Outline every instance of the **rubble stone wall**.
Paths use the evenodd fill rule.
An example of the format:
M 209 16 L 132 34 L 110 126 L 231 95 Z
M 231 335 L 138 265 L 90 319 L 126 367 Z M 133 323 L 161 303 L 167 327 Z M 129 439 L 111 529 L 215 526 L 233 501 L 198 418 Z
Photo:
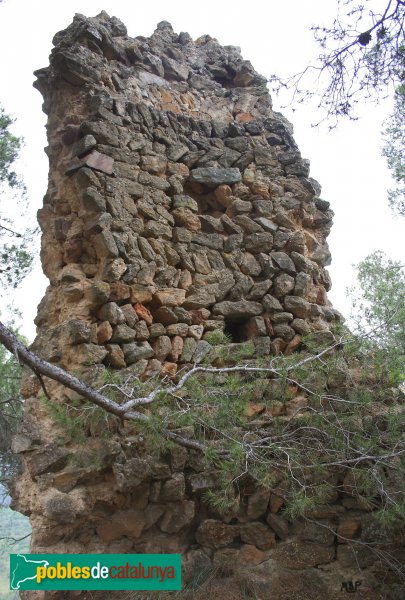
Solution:
M 174 372 L 179 364 L 200 361 L 209 350 L 204 333 L 223 328 L 236 343 L 253 338 L 260 355 L 295 349 L 304 333 L 327 330 L 336 315 L 325 295 L 331 283 L 325 268 L 331 259 L 325 239 L 330 229 L 333 214 L 327 202 L 319 198 L 320 186 L 309 175 L 309 161 L 303 159 L 293 138 L 291 125 L 272 109 L 265 78 L 258 75 L 236 47 L 223 47 L 207 35 L 193 42 L 187 34 L 176 35 L 168 23 L 160 23 L 151 38 L 129 38 L 123 25 L 105 15 L 91 20 L 77 14 L 72 25 L 55 36 L 49 67 L 38 71 L 36 85 L 45 97 L 44 109 L 48 114 L 50 184 L 39 219 L 43 233 L 42 262 L 51 284 L 36 317 L 42 335 L 55 339 L 53 360 L 75 359 L 79 363 L 101 363 L 121 369 L 135 364 L 136 373 Z M 77 345 L 73 356 L 63 349 L 68 345 Z
M 56 34 L 49 67 L 37 71 L 36 87 L 43 93 L 48 122 L 49 186 L 38 218 L 42 229 L 42 264 L 50 283 L 37 314 L 38 335 L 32 348 L 45 359 L 81 375 L 89 383 L 106 368 L 145 379 L 156 375 L 174 377 L 177 371 L 210 355 L 209 332 L 225 331 L 233 344 L 252 343 L 256 356 L 293 352 L 309 332 L 325 337 L 338 315 L 328 301 L 330 255 L 326 241 L 333 215 L 294 140 L 290 122 L 273 110 L 265 81 L 234 46 L 223 47 L 208 35 L 193 41 L 187 33 L 175 34 L 168 22 L 161 22 L 151 37 L 129 38 L 122 22 L 103 13 L 92 19 L 77 14 L 69 28 Z M 267 595 L 278 584 L 277 600 L 293 597 L 294 586 L 323 598 L 339 597 L 341 581 L 356 578 L 357 564 L 364 567 L 374 562 L 366 550 L 357 552 L 334 537 L 337 526 L 347 541 L 357 536 L 361 528 L 359 507 L 337 504 L 321 507 L 315 516 L 324 526 L 306 522 L 290 523 L 280 515 L 283 499 L 263 489 L 245 489 L 237 515 L 214 513 L 202 500 L 203 492 L 215 485 L 215 477 L 197 451 L 177 447 L 161 458 L 147 456 L 140 436 L 128 435 L 123 427 L 106 436 L 97 435 L 107 426 L 103 421 L 94 424 L 84 445 L 74 444 L 66 428 L 57 427 L 44 403 L 37 401 L 41 391 L 36 380 L 26 373 L 21 387 L 27 399 L 25 425 L 14 441 L 14 449 L 24 457 L 24 470 L 16 485 L 15 506 L 30 516 L 33 527 L 32 552 L 182 552 L 186 571 L 220 565 L 225 558 L 250 569 Z M 49 394 L 74 407 L 78 397 L 54 383 L 47 382 Z

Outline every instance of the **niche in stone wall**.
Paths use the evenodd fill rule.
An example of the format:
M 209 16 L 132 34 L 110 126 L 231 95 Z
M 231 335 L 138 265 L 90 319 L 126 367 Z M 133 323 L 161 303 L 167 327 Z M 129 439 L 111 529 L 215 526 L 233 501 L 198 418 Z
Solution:
M 249 319 L 225 319 L 224 324 L 224 333 L 228 335 L 233 343 L 239 343 L 244 342 L 248 340 L 246 333 L 246 327 L 248 323 Z

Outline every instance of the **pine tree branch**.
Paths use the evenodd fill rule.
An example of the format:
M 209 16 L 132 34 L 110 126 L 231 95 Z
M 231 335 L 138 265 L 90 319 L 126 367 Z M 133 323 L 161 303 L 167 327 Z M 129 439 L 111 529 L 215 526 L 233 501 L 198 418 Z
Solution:
M 21 238 L 22 236 L 23 238 L 22 234 L 19 233 L 1 224 L 0 225 L 0 229 L 3 229 L 11 233 L 17 237 Z
M 27 349 L 5 325 L 0 322 L 0 341 L 5 347 L 8 350 L 17 356 L 20 362 L 31 368 L 35 375 L 40 377 L 40 381 L 45 376 L 55 381 L 76 392 L 88 400 L 106 411 L 123 419 L 139 421 L 148 421 L 148 417 L 142 413 L 134 411 L 129 411 L 127 406 L 116 403 L 92 388 L 74 376 L 62 369 L 42 359 Z M 172 431 L 168 430 L 162 430 L 162 435 L 180 445 L 200 451 L 204 451 L 204 445 L 196 441 L 186 439 Z

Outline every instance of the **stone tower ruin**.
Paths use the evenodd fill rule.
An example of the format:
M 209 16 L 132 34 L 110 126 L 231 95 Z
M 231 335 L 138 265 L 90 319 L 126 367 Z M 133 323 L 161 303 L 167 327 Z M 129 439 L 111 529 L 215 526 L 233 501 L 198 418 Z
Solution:
M 260 354 L 278 353 L 298 347 L 302 334 L 327 330 L 336 316 L 326 297 L 331 282 L 324 268 L 331 259 L 325 239 L 332 223 L 332 213 L 327 202 L 319 198 L 320 186 L 309 175 L 309 161 L 302 158 L 292 135 L 292 126 L 272 108 L 265 81 L 235 47 L 223 47 L 207 35 L 193 42 L 187 34 L 176 35 L 169 24 L 163 21 L 151 37 L 130 39 L 121 23 L 103 14 L 93 20 L 77 15 L 72 25 L 55 36 L 50 66 L 37 72 L 36 86 L 44 96 L 48 121 L 50 184 L 39 219 L 43 233 L 42 261 L 51 285 L 36 317 L 42 335 L 53 338 L 60 360 L 101 363 L 120 369 L 134 364 L 139 375 L 167 368 L 171 373 L 181 364 L 200 361 L 209 349 L 203 334 L 221 328 L 237 343 L 252 338 Z M 63 325 L 68 339 L 61 345 L 54 332 Z M 73 354 L 65 346 L 74 344 Z
M 151 37 L 129 38 L 122 22 L 103 13 L 92 19 L 77 14 L 69 27 L 55 35 L 49 66 L 36 72 L 35 86 L 43 95 L 48 124 L 49 185 L 39 217 L 42 233 L 42 265 L 50 283 L 35 318 L 39 333 L 32 347 L 41 357 L 79 375 L 90 383 L 105 369 L 139 377 L 175 377 L 178 371 L 205 359 L 211 353 L 210 332 L 225 332 L 232 344 L 253 343 L 256 357 L 294 352 L 307 334 L 327 338 L 338 315 L 328 300 L 330 255 L 326 241 L 333 215 L 294 140 L 290 123 L 273 109 L 265 81 L 234 46 L 223 47 L 207 34 L 194 42 L 187 33 L 176 34 L 168 22 L 161 22 Z M 16 485 L 15 506 L 31 517 L 33 527 L 32 552 L 182 552 L 187 564 L 213 562 L 226 552 L 263 576 L 262 564 L 272 564 L 284 578 L 297 569 L 311 569 L 319 580 L 318 565 L 336 561 L 331 532 L 310 532 L 290 546 L 288 526 L 277 514 L 280 504 L 264 490 L 251 491 L 247 512 L 238 524 L 212 517 L 199 503 L 199 492 L 209 486 L 209 476 L 194 451 L 178 448 L 169 457 L 146 464 L 133 437 L 125 438 L 125 431 L 99 441 L 97 425 L 84 444 L 98 457 L 92 464 L 75 462 L 79 448 L 54 423 L 44 403 L 38 401 L 41 391 L 38 381 L 27 373 L 21 385 L 27 402 L 23 431 L 15 438 L 14 449 L 24 457 L 24 470 Z M 50 381 L 48 387 L 61 404 L 78 402 L 75 394 Z M 326 510 L 319 518 L 328 519 L 331 511 Z

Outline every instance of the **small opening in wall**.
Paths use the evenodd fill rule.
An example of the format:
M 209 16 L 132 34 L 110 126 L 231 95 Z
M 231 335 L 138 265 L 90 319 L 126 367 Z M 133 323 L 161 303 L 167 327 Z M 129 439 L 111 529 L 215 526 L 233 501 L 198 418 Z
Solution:
M 208 215 L 220 218 L 222 214 L 226 213 L 226 206 L 218 200 L 218 199 L 215 195 L 215 190 L 206 188 L 204 192 L 197 193 L 193 187 L 186 183 L 184 189 L 184 193 L 191 196 L 198 204 L 198 214 L 204 215 Z
M 227 89 L 233 88 L 232 87 L 232 78 L 224 74 L 223 76 L 217 74 L 213 76 L 213 79 L 223 87 Z
M 245 327 L 246 321 L 244 320 L 234 320 L 226 319 L 225 324 L 224 333 L 229 335 L 233 343 L 240 343 L 246 341 L 247 339 L 245 331 Z

